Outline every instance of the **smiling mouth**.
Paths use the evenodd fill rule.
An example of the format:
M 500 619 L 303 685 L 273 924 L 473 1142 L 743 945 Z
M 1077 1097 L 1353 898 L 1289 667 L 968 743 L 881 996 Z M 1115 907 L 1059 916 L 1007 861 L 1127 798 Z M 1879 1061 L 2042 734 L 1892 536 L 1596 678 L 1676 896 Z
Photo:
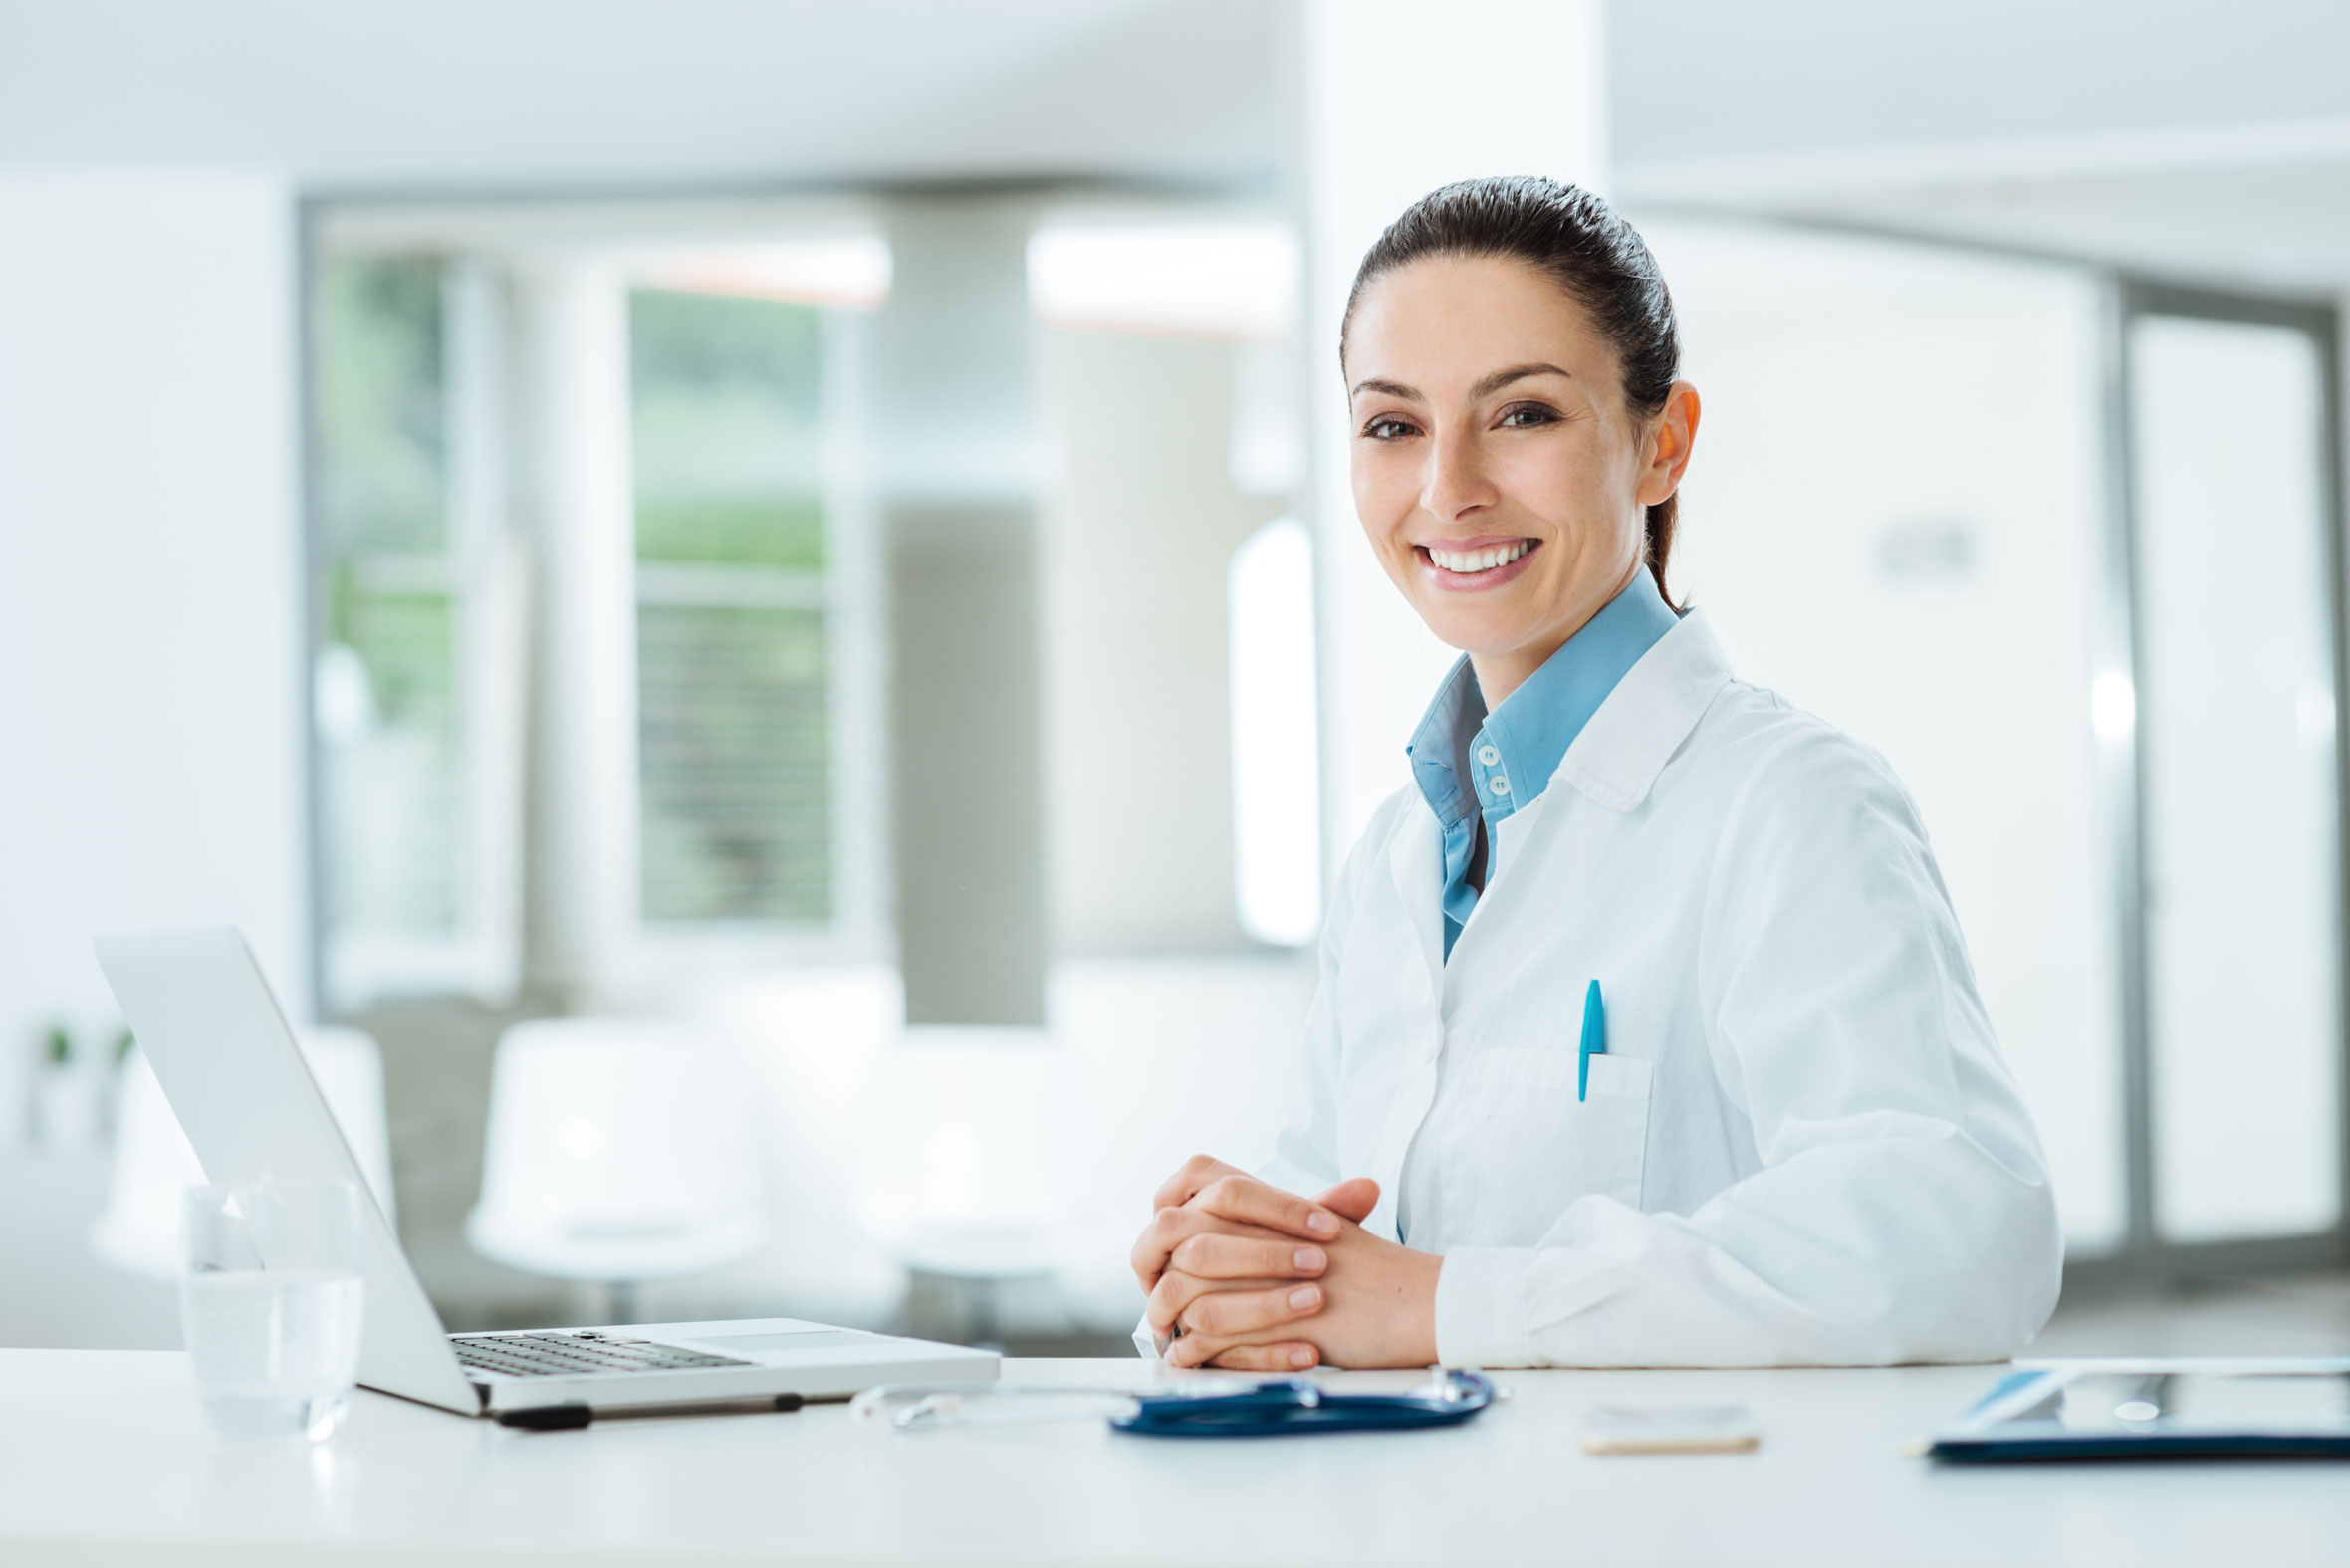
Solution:
M 1440 569 L 1462 575 L 1473 575 L 1499 569 L 1517 561 L 1538 546 L 1538 540 L 1522 539 L 1474 550 L 1450 550 L 1431 545 L 1415 547 L 1426 560 Z

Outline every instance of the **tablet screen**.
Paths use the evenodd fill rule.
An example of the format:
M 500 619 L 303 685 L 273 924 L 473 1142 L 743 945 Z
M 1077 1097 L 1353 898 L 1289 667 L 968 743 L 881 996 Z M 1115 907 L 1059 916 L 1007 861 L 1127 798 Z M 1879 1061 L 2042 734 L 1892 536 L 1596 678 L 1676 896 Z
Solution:
M 1983 1430 L 1991 1438 L 2027 1431 L 2047 1432 L 2052 1425 L 2067 1434 L 2235 1433 L 2350 1434 L 2350 1373 L 2105 1373 L 2100 1371 L 2071 1378 L 2051 1400 Z

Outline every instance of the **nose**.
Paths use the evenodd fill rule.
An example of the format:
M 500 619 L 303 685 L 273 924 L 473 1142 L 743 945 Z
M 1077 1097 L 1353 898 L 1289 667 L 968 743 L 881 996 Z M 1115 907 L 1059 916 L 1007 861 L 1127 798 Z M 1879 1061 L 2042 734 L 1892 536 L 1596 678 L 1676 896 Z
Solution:
M 1420 504 L 1437 521 L 1450 523 L 1496 503 L 1498 494 L 1487 471 L 1483 453 L 1473 430 L 1457 425 L 1449 431 L 1440 429 L 1429 445 Z

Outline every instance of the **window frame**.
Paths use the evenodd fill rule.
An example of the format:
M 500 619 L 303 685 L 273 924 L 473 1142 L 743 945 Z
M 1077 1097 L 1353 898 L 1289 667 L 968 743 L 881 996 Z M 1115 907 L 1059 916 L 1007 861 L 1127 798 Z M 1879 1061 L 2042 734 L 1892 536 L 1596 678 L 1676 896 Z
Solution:
M 307 656 L 301 678 L 314 984 L 328 1012 L 348 1014 L 386 997 L 459 994 L 504 1007 L 526 992 L 558 995 L 574 1006 L 621 1006 L 694 982 L 762 968 L 867 962 L 891 957 L 881 544 L 858 428 L 868 309 L 819 300 L 824 432 L 822 462 L 832 906 L 829 922 L 649 922 L 640 909 L 633 508 L 627 461 L 593 463 L 581 501 L 626 526 L 600 530 L 599 560 L 569 562 L 590 581 L 623 584 L 625 605 L 565 602 L 582 575 L 567 569 L 533 467 L 550 410 L 545 385 L 531 385 L 531 294 L 551 287 L 601 292 L 620 340 L 616 369 L 595 391 L 605 428 L 627 433 L 625 293 L 640 262 L 677 250 L 880 234 L 862 205 L 819 198 L 712 204 L 696 196 L 650 201 L 540 200 L 446 205 L 322 193 L 303 198 L 297 287 Z M 448 539 L 445 567 L 458 603 L 458 688 L 468 836 L 458 929 L 447 938 L 366 937 L 356 963 L 332 920 L 328 745 L 317 724 L 317 659 L 331 624 L 319 335 L 314 303 L 331 259 L 368 254 L 438 255 L 443 261 Z M 574 669 L 558 655 L 556 624 L 584 612 L 626 654 Z M 567 732 L 556 709 L 601 716 Z
M 338 553 L 329 539 L 325 503 L 325 437 L 317 393 L 321 381 L 316 305 L 325 270 L 333 261 L 374 254 L 427 257 L 418 247 L 327 249 L 309 229 L 301 278 L 306 534 L 310 609 L 304 681 L 314 924 L 314 992 L 330 1011 L 351 1012 L 386 997 L 453 992 L 502 1006 L 512 1000 L 520 980 L 521 851 L 519 797 L 525 566 L 504 511 L 496 356 L 497 299 L 477 270 L 454 258 L 432 255 L 440 274 L 444 428 L 443 543 L 438 552 Z M 456 728 L 455 919 L 444 933 L 337 927 L 332 917 L 330 787 L 332 762 L 318 724 L 316 675 L 332 624 L 333 573 L 342 566 L 394 577 L 447 597 L 451 604 Z

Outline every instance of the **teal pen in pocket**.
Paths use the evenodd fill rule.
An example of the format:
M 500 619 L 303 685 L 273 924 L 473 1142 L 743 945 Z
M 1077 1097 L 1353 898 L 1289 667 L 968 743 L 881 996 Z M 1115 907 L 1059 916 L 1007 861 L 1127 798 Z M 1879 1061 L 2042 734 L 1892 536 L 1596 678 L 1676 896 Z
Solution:
M 1599 983 L 1594 979 L 1588 985 L 1582 1022 L 1578 1066 L 1578 1102 L 1586 1101 L 1590 1060 L 1592 1055 L 1605 1052 L 1605 1016 Z

